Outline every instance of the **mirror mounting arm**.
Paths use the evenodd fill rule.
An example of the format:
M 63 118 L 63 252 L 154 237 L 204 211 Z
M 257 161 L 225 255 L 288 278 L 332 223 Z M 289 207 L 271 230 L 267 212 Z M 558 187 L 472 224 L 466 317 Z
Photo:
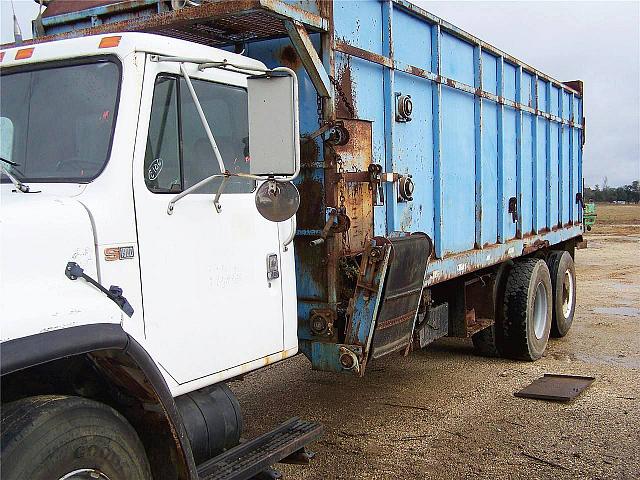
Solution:
M 216 210 L 217 213 L 221 213 L 221 205 L 219 201 L 220 197 L 222 194 L 229 178 L 229 175 L 225 175 L 217 192 L 214 199 L 214 206 Z
M 219 165 L 220 172 L 226 172 L 225 166 L 217 145 L 212 133 L 205 115 L 190 78 L 184 67 L 182 62 L 179 67 L 184 78 L 191 96 L 195 105 L 202 124 L 212 148 L 216 159 Z
M 181 199 L 213 181 L 218 178 L 224 178 L 222 184 L 224 185 L 228 176 L 230 176 L 229 172 L 225 172 L 225 174 L 217 174 L 210 176 L 206 178 L 186 189 L 172 198 L 169 202 L 167 209 L 167 214 L 170 215 L 173 213 L 175 204 Z M 219 198 L 219 194 L 221 193 L 222 185 L 217 194 L 214 202 L 217 202 Z M 218 204 L 215 209 L 219 212 Z

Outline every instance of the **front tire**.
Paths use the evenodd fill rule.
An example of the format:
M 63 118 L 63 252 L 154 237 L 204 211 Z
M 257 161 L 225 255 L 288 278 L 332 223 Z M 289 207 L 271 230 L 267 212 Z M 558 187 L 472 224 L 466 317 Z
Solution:
M 533 258 L 528 258 L 517 261 L 509 273 L 506 283 L 503 308 L 503 327 L 505 334 L 503 352 L 505 356 L 510 358 L 531 361 L 539 359 L 543 354 L 547 345 L 551 327 L 552 309 L 552 286 L 549 270 L 544 260 Z
M 575 312 L 576 300 L 576 279 L 574 262 L 570 254 L 566 251 L 553 251 L 546 260 L 550 271 L 552 285 L 553 299 L 553 314 L 551 330 L 551 336 L 556 337 L 564 337 L 571 328 Z
M 107 405 L 80 397 L 49 395 L 32 397 L 2 405 L 1 435 L 2 475 L 3 480 L 49 480 L 54 479 L 77 480 L 93 478 L 104 480 L 150 480 L 151 473 L 144 449 L 135 431 L 122 415 Z

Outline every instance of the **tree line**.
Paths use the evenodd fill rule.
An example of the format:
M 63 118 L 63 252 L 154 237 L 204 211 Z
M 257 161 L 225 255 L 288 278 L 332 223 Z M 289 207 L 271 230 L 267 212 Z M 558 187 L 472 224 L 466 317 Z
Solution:
M 619 187 L 609 187 L 607 183 L 607 179 L 605 176 L 602 186 L 596 184 L 593 188 L 589 187 L 585 187 L 584 192 L 584 197 L 586 202 L 608 202 L 621 201 L 629 203 L 640 203 L 640 181 L 636 180 L 630 184 Z

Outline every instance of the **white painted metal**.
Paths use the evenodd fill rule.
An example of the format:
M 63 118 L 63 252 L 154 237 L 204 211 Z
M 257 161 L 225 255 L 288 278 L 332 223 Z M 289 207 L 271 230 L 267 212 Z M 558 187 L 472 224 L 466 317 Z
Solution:
M 282 244 L 290 234 L 291 223 L 275 224 L 267 222 L 256 212 L 252 193 L 223 195 L 223 213 L 215 214 L 212 194 L 192 194 L 184 199 L 171 217 L 166 212 L 169 197 L 147 191 L 142 174 L 153 82 L 142 84 L 152 78 L 150 55 L 195 56 L 217 62 L 226 59 L 264 69 L 264 64 L 232 53 L 161 36 L 124 32 L 117 48 L 97 49 L 102 35 L 37 44 L 30 59 L 14 60 L 16 48 L 6 50 L 1 67 L 112 53 L 121 61 L 123 74 L 118 114 L 110 159 L 103 173 L 90 184 L 39 183 L 29 185 L 40 194 L 15 193 L 10 183 L 2 185 L 0 224 L 2 239 L 0 289 L 0 326 L 3 341 L 70 326 L 94 323 L 120 323 L 150 353 L 162 371 L 174 396 L 185 393 L 292 356 L 297 352 L 297 320 L 293 248 L 283 249 Z M 63 275 L 67 261 L 75 261 L 105 286 L 120 285 L 136 313 L 130 318 L 100 292 L 81 281 L 71 281 Z M 215 69 L 199 72 L 196 65 L 186 65 L 192 77 L 246 86 L 246 75 Z M 133 245 L 135 259 L 105 262 L 104 248 Z M 267 286 L 266 254 L 278 253 L 281 277 Z
M 215 213 L 212 194 L 194 193 L 183 198 L 171 216 L 167 214 L 167 196 L 150 192 L 144 182 L 143 162 L 147 141 L 147 133 L 155 80 L 159 73 L 181 73 L 175 63 L 149 62 L 146 67 L 133 174 L 136 214 L 141 255 L 142 288 L 145 312 L 147 340 L 151 350 L 165 370 L 180 384 L 223 371 L 284 350 L 283 338 L 282 277 L 268 283 L 266 275 L 266 259 L 268 254 L 280 254 L 278 226 L 263 219 L 256 210 L 252 193 L 225 195 L 221 214 Z M 199 71 L 196 65 L 181 65 L 193 79 L 210 80 L 246 88 L 246 77 L 240 74 L 215 70 Z
M 64 269 L 68 261 L 75 261 L 93 278 L 97 277 L 93 232 L 89 215 L 83 206 L 77 200 L 32 193 L 14 193 L 12 184 L 2 185 L 2 213 L 0 219 L 0 235 L 2 247 L 0 251 L 0 292 L 1 336 L 4 341 L 52 330 L 93 323 L 121 323 L 122 311 L 103 294 L 83 280 L 70 281 L 64 274 Z

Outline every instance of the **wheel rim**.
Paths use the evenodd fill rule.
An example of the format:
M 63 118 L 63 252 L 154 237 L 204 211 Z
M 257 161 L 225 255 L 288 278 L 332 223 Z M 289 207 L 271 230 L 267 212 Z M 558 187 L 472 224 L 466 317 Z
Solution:
M 533 316 L 534 324 L 534 333 L 537 339 L 542 339 L 544 334 L 547 322 L 548 305 L 547 302 L 547 293 L 545 285 L 543 283 L 539 283 L 535 291 L 534 308 Z
M 108 476 L 98 470 L 90 468 L 81 469 L 75 470 L 64 475 L 58 480 L 109 480 Z
M 574 299 L 574 290 L 573 277 L 569 269 L 567 269 L 564 274 L 563 278 L 562 289 L 562 308 L 564 319 L 569 318 L 571 310 L 573 309 Z

